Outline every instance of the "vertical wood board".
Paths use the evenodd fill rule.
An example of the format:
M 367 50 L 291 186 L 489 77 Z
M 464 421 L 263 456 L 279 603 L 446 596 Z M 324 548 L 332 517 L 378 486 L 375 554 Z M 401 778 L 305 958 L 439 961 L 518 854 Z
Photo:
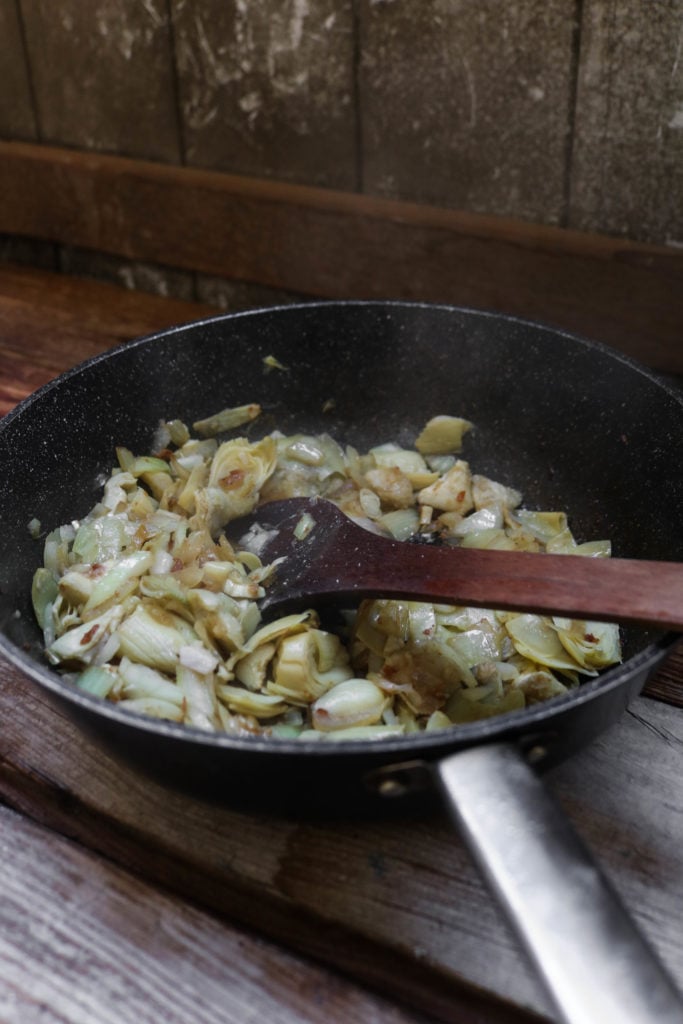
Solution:
M 31 96 L 29 71 L 26 59 L 17 4 L 19 0 L 0 0 L 0 135 L 27 140 L 37 138 L 37 129 Z
M 583 20 L 571 182 L 570 225 L 583 230 L 593 230 L 641 240 L 683 245 L 683 1 L 671 0 L 586 0 Z
M 353 25 L 351 0 L 284 0 L 277 4 L 263 0 L 172 0 L 180 102 L 187 162 L 192 165 L 338 188 L 356 187 L 355 114 L 353 79 Z
M 172 67 L 171 43 L 165 0 L 96 0 L 85 4 L 77 0 L 22 0 L 32 79 L 44 141 L 171 162 L 181 160 Z
M 362 112 L 363 186 L 365 192 L 559 224 L 564 214 L 565 162 L 572 96 L 572 52 L 576 8 L 565 0 L 523 0 L 511 5 L 492 0 L 423 0 L 418 7 L 398 0 L 360 0 L 361 52 L 359 92 Z

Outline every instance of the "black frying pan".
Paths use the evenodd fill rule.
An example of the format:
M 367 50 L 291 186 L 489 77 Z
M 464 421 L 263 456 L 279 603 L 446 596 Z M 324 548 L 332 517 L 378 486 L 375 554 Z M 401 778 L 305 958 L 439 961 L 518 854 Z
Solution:
M 258 401 L 265 411 L 257 430 L 325 431 L 360 448 L 391 440 L 410 445 L 428 417 L 440 413 L 461 414 L 475 423 L 465 454 L 477 471 L 521 489 L 529 507 L 568 509 L 573 532 L 580 538 L 611 537 L 616 556 L 682 560 L 683 400 L 660 381 L 616 353 L 550 329 L 505 317 L 450 308 L 401 303 L 327 303 L 282 308 L 221 317 L 159 333 L 93 359 L 37 392 L 0 423 L 1 529 L 0 649 L 96 736 L 134 764 L 205 798 L 302 813 L 315 810 L 376 813 L 397 795 L 418 806 L 440 792 L 539 967 L 563 1016 L 570 1021 L 683 1021 L 683 1004 L 549 798 L 528 763 L 544 768 L 566 757 L 614 722 L 669 651 L 674 636 L 629 629 L 623 664 L 551 703 L 447 731 L 364 744 L 318 744 L 216 735 L 136 716 L 72 688 L 45 665 L 30 605 L 31 576 L 43 553 L 26 526 L 35 517 L 46 530 L 84 514 L 93 505 L 117 444 L 148 452 L 158 420 L 177 416 L 190 423 L 231 404 Z M 263 359 L 272 354 L 288 369 L 265 374 Z

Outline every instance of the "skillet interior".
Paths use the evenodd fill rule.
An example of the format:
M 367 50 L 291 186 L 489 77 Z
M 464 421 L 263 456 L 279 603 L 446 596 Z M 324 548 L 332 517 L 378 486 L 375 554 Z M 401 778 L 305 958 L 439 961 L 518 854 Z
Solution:
M 450 308 L 398 303 L 324 303 L 239 314 L 182 327 L 121 347 L 60 378 L 23 404 L 0 426 L 0 469 L 4 483 L 0 497 L 2 513 L 0 619 L 3 649 L 82 717 L 120 745 L 122 731 L 129 755 L 145 762 L 150 739 L 165 749 L 164 760 L 184 760 L 176 740 L 181 733 L 189 750 L 244 749 L 245 744 L 135 719 L 76 695 L 42 665 L 39 634 L 30 609 L 30 579 L 43 551 L 26 527 L 35 516 L 46 530 L 85 513 L 93 504 L 117 443 L 147 452 L 158 420 L 177 416 L 189 422 L 232 404 L 259 401 L 265 410 L 254 436 L 270 429 L 326 431 L 361 448 L 391 439 L 410 445 L 428 417 L 444 412 L 462 415 L 476 423 L 464 453 L 476 470 L 522 489 L 527 506 L 568 509 L 573 532 L 580 538 L 611 537 L 615 555 L 675 560 L 683 558 L 679 511 L 683 504 L 680 473 L 683 408 L 682 399 L 649 374 L 613 352 L 553 330 L 506 317 Z M 643 685 L 642 669 L 660 657 L 669 640 L 654 633 L 630 629 L 625 646 L 626 658 L 638 657 L 558 705 L 552 728 L 562 724 L 561 705 L 579 707 L 600 691 L 624 690 L 593 710 L 594 733 L 620 711 L 627 696 Z M 424 743 L 427 756 L 508 729 L 498 720 Z M 507 716 L 518 734 L 546 724 L 548 704 L 541 713 Z M 396 758 L 395 744 L 379 744 L 363 762 L 365 767 Z M 274 355 L 289 369 L 264 373 L 263 358 Z M 291 758 L 291 745 L 269 743 L 270 756 Z M 354 750 L 331 754 L 328 749 L 323 758 L 344 763 Z M 398 744 L 399 751 L 420 752 L 420 746 Z M 246 740 L 254 753 L 265 745 Z

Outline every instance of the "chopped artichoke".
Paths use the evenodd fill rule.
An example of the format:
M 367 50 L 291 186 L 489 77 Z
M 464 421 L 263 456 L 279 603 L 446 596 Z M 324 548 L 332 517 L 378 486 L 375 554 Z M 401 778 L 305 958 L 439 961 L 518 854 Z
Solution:
M 200 436 L 210 437 L 226 431 L 240 427 L 256 419 L 261 413 L 261 407 L 256 403 L 250 403 L 237 407 L 227 408 L 216 414 L 193 423 L 193 428 Z
M 59 592 L 59 587 L 54 573 L 45 567 L 41 567 L 35 571 L 32 583 L 32 604 L 36 618 L 41 629 L 45 628 L 47 617 Z
M 472 494 L 475 509 L 479 510 L 491 506 L 497 506 L 509 509 L 515 508 L 522 502 L 522 496 L 520 492 L 479 474 L 472 474 Z
M 349 678 L 353 675 L 346 650 L 336 635 L 310 628 L 305 631 L 283 637 L 279 640 L 273 667 L 273 681 L 267 684 L 266 689 L 268 693 L 285 698 L 295 705 L 310 704 L 337 683 Z
M 448 415 L 431 419 L 411 451 L 389 441 L 363 453 L 323 435 L 273 433 L 254 443 L 241 436 L 220 445 L 214 436 L 193 437 L 180 419 L 160 423 L 152 453 L 138 455 L 121 446 L 100 500 L 83 519 L 50 531 L 44 540 L 43 565 L 34 574 L 32 598 L 49 662 L 64 670 L 77 688 L 136 712 L 235 735 L 261 735 L 308 740 L 371 740 L 437 729 L 511 711 L 558 695 L 621 658 L 617 626 L 420 602 L 373 600 L 342 612 L 339 630 L 326 631 L 312 610 L 262 625 L 259 603 L 280 560 L 262 564 L 262 531 L 253 528 L 236 550 L 222 533 L 222 526 L 268 500 L 297 494 L 325 496 L 366 527 L 402 541 L 427 532 L 456 545 L 609 557 L 609 541 L 575 542 L 564 513 L 522 509 L 519 491 L 471 471 L 467 462 L 456 457 L 471 423 Z M 261 411 L 254 403 L 226 410 L 194 426 L 205 434 L 238 428 Z M 304 517 L 295 531 L 300 538 L 315 526 L 314 517 Z
M 471 476 L 468 463 L 463 460 L 458 460 L 455 464 L 445 475 L 429 486 L 420 490 L 417 497 L 420 504 L 430 506 L 441 511 L 458 512 L 464 515 L 474 507 L 472 495 Z
M 254 445 L 242 437 L 220 445 L 212 461 L 207 487 L 196 490 L 195 497 L 196 512 L 195 519 L 197 523 L 205 526 L 214 537 L 229 521 L 252 512 L 258 502 L 260 489 L 275 469 L 276 461 L 276 445 L 272 438 L 267 437 Z
M 597 672 L 580 665 L 567 651 L 558 636 L 558 632 L 546 618 L 531 614 L 509 616 L 505 624 L 507 630 L 518 652 L 535 663 L 562 671 L 580 671 L 593 675 Z
M 324 732 L 353 727 L 375 725 L 380 721 L 388 701 L 387 695 L 377 686 L 369 680 L 350 678 L 335 685 L 312 704 L 312 721 L 314 728 Z
M 118 675 L 122 683 L 121 695 L 131 699 L 146 698 L 160 699 L 181 706 L 183 701 L 183 694 L 181 689 L 160 672 L 146 665 L 135 662 L 124 656 L 121 660 L 118 669 Z
M 280 716 L 287 711 L 287 704 L 281 697 L 269 694 L 258 693 L 239 687 L 227 685 L 221 685 L 218 689 L 219 698 L 227 704 L 231 711 L 253 715 L 258 718 L 271 718 Z
M 123 621 L 118 628 L 121 653 L 135 662 L 158 669 L 163 672 L 175 673 L 180 648 L 199 639 L 193 627 L 179 616 L 160 607 L 150 601 L 145 600 L 135 608 L 134 612 Z
M 122 609 L 119 605 L 109 609 L 97 618 L 74 626 L 60 636 L 48 647 L 46 652 L 50 661 L 54 664 L 77 662 L 84 664 L 93 663 L 95 652 L 118 625 L 122 615 Z
M 415 441 L 415 448 L 424 455 L 443 454 L 455 453 L 461 451 L 464 434 L 472 429 L 472 423 L 462 418 L 443 415 L 438 415 L 429 420 Z
M 562 645 L 583 670 L 600 670 L 618 661 L 620 657 L 620 646 L 619 629 L 618 624 L 555 618 L 552 621 Z

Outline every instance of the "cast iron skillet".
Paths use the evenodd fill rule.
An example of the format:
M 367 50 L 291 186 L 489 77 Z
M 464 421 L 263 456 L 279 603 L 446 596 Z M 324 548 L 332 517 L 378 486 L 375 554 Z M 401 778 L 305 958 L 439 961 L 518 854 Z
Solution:
M 44 531 L 82 515 L 93 505 L 118 443 L 141 453 L 149 450 L 158 420 L 177 416 L 189 423 L 232 404 L 257 401 L 265 408 L 257 430 L 326 431 L 361 448 L 390 439 L 410 445 L 427 418 L 440 412 L 462 415 L 476 423 L 464 453 L 478 471 L 519 488 L 530 507 L 568 509 L 574 533 L 581 538 L 611 537 L 615 555 L 681 560 L 683 406 L 682 398 L 637 365 L 607 349 L 547 328 L 502 316 L 445 307 L 403 303 L 348 302 L 293 306 L 215 318 L 169 330 L 116 349 L 60 377 L 23 403 L 1 423 L 0 650 L 95 736 L 132 763 L 204 798 L 294 812 L 377 813 L 393 795 L 419 806 L 440 793 L 531 953 L 564 1019 L 573 1022 L 683 1020 L 683 1003 L 528 764 L 544 768 L 571 754 L 615 721 L 669 651 L 674 636 L 629 629 L 623 664 L 556 701 L 458 729 L 373 743 L 317 744 L 220 736 L 136 716 L 72 689 L 45 665 L 30 605 L 30 582 L 43 550 L 26 529 L 30 519 L 39 519 Z M 288 369 L 265 373 L 263 359 L 272 354 Z

